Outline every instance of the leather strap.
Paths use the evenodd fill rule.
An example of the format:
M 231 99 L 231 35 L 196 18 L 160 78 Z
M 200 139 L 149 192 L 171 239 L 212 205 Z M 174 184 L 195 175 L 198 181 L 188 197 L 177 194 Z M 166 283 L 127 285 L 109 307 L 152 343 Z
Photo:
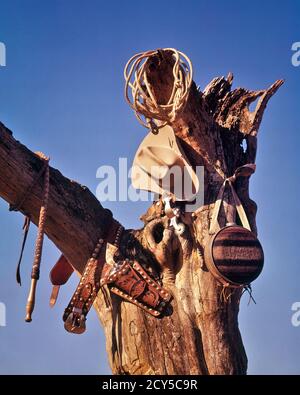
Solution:
M 19 211 L 28 197 L 31 193 L 34 187 L 46 170 L 50 171 L 49 170 L 49 158 L 44 155 L 43 153 L 39 152 L 34 152 L 38 157 L 43 160 L 43 164 L 30 186 L 26 189 L 24 193 L 16 204 L 11 204 L 9 207 L 9 211 Z M 23 231 L 24 229 L 22 244 L 19 259 L 17 264 L 16 275 L 17 284 L 21 285 L 21 281 L 20 268 L 22 260 L 24 250 L 29 230 L 31 219 L 26 214 L 23 226 Z M 45 184 L 44 187 L 45 189 Z
M 219 213 L 223 200 L 224 193 L 227 183 L 230 187 L 233 199 L 234 205 L 242 223 L 243 227 L 251 231 L 251 228 L 246 214 L 242 204 L 232 184 L 238 177 L 242 177 L 249 176 L 255 171 L 255 164 L 248 164 L 243 166 L 242 166 L 237 169 L 232 177 L 225 179 L 219 191 L 215 205 L 210 225 L 209 234 L 211 235 L 216 233 L 220 228 L 218 223 L 218 219 Z
M 16 204 L 11 204 L 9 210 L 12 211 L 19 211 L 30 194 L 31 194 L 34 187 L 43 174 L 44 176 L 42 202 L 39 215 L 38 227 L 38 231 L 35 248 L 34 259 L 31 275 L 31 284 L 26 306 L 26 315 L 25 322 L 32 322 L 32 315 L 35 304 L 35 298 L 37 283 L 40 273 L 40 267 L 46 220 L 47 218 L 47 210 L 49 195 L 49 181 L 50 175 L 49 162 L 50 158 L 45 155 L 41 152 L 35 152 L 37 157 L 42 160 L 42 165 L 39 171 L 33 181 L 25 191 L 25 192 Z M 24 230 L 24 234 L 16 275 L 17 281 L 21 286 L 20 267 L 30 224 L 30 218 L 26 216 L 23 228 Z
M 60 287 L 62 285 L 66 283 L 74 271 L 73 267 L 72 266 L 63 254 L 62 254 L 52 269 L 50 273 L 50 278 L 51 282 L 53 285 L 52 292 L 50 298 L 50 306 L 53 307 L 56 303 Z
M 117 270 L 107 268 L 108 264 L 107 263 L 101 281 L 101 285 L 107 284 L 111 291 L 127 301 L 136 305 L 152 315 L 156 317 L 161 315 L 172 298 L 171 294 L 160 286 L 160 284 L 153 280 L 136 260 L 131 262 L 126 258 Z
M 72 266 L 64 255 L 62 254 L 50 272 L 50 279 L 52 284 L 58 286 L 66 284 L 66 283 L 74 271 L 74 270 Z
M 114 241 L 118 246 L 123 228 L 117 221 L 113 220 L 108 234 L 106 240 L 101 237 L 98 241 L 92 255 L 88 260 L 80 281 L 64 313 L 63 318 L 65 322 L 65 329 L 70 332 L 79 334 L 84 332 L 86 328 L 85 323 L 87 314 L 92 306 L 100 288 L 100 279 L 105 260 L 105 246 L 108 241 Z
M 90 258 L 87 263 L 86 267 L 82 276 L 79 284 L 69 304 L 64 313 L 63 318 L 65 322 L 65 329 L 72 333 L 83 333 L 85 330 L 85 325 L 86 317 L 96 297 L 100 287 L 98 283 L 93 280 L 97 277 L 97 269 L 99 269 L 98 260 L 94 258 Z
M 21 286 L 21 279 L 20 270 L 23 254 L 27 238 L 29 230 L 30 224 L 30 218 L 29 216 L 25 216 L 25 218 L 23 226 L 23 237 L 21 249 L 19 259 L 17 264 L 16 275 L 16 279 L 17 283 Z
M 54 306 L 56 303 L 58 296 L 60 288 L 60 286 L 59 285 L 55 285 L 52 287 L 51 296 L 50 294 L 50 299 L 49 303 L 50 307 L 54 307 Z

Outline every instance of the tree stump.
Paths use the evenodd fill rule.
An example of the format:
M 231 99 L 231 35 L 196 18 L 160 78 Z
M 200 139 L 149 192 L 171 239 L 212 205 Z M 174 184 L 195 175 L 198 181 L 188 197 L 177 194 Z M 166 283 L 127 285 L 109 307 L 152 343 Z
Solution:
M 233 75 L 216 78 L 201 92 L 193 82 L 186 106 L 171 126 L 174 130 L 192 166 L 200 165 L 204 166 L 205 177 L 204 204 L 191 220 L 186 232 L 180 237 L 168 228 L 166 217 L 155 217 L 160 201 L 153 204 L 143 216 L 144 228 L 137 230 L 126 230 L 121 242 L 121 250 L 128 255 L 135 255 L 142 264 L 155 271 L 162 278 L 163 286 L 173 294 L 172 314 L 158 319 L 149 315 L 142 310 L 105 290 L 100 291 L 94 305 L 105 332 L 107 351 L 113 374 L 247 374 L 247 359 L 238 326 L 239 303 L 241 295 L 241 289 L 231 290 L 226 301 L 222 296 L 222 287 L 206 268 L 203 257 L 214 202 L 224 178 L 232 175 L 238 166 L 255 162 L 258 131 L 267 102 L 282 84 L 280 79 L 266 90 L 250 91 L 242 88 L 232 89 Z M 46 234 L 62 252 L 78 272 L 82 273 L 99 233 L 107 228 L 110 215 L 87 188 L 65 177 L 56 169 L 50 167 L 50 193 Z M 15 204 L 32 182 L 42 165 L 41 160 L 32 152 L 16 140 L 4 125 L 0 123 L 0 196 L 11 204 Z M 163 104 L 167 100 L 173 80 L 172 72 L 173 60 L 167 51 L 149 58 L 148 80 L 157 102 Z M 243 204 L 252 228 L 256 232 L 256 204 L 249 197 L 249 177 L 236 180 L 235 188 Z M 30 216 L 33 222 L 37 224 L 43 183 L 40 180 L 20 209 L 22 213 Z M 249 109 L 249 105 L 257 100 L 256 108 L 252 113 Z M 225 211 L 220 217 L 220 224 L 225 223 Z

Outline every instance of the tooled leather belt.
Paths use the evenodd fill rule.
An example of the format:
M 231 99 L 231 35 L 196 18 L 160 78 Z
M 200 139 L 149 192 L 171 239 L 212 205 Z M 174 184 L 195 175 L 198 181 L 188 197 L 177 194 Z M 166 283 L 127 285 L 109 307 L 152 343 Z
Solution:
M 136 305 L 152 315 L 156 317 L 160 316 L 171 299 L 171 294 L 160 286 L 157 282 L 153 280 L 136 260 L 132 261 L 126 259 L 120 263 L 118 268 L 113 268 L 106 262 L 101 281 L 101 285 L 107 284 L 110 291 L 116 294 L 122 298 Z
M 113 220 L 107 237 L 99 239 L 92 255 L 88 260 L 80 281 L 64 313 L 63 318 L 65 322 L 65 328 L 68 332 L 79 334 L 84 332 L 86 328 L 85 322 L 86 317 L 96 298 L 101 286 L 107 285 L 111 292 L 116 294 L 127 301 L 136 305 L 152 315 L 157 317 L 161 315 L 171 299 L 171 294 L 160 286 L 157 282 L 153 280 L 137 261 L 125 259 L 120 256 L 119 247 L 120 238 L 124 229 L 117 221 Z

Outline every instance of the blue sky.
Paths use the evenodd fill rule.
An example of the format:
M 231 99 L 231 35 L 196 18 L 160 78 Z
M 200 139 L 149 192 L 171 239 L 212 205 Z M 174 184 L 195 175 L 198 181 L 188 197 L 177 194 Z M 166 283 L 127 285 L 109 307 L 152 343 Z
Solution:
M 264 247 L 266 259 L 263 273 L 253 285 L 257 305 L 247 306 L 248 297 L 244 296 L 241 305 L 240 326 L 249 360 L 249 373 L 300 373 L 300 327 L 291 326 L 292 304 L 300 299 L 300 260 L 298 255 L 300 210 L 298 204 L 300 189 L 298 166 L 299 132 L 300 68 L 291 65 L 292 43 L 300 40 L 299 18 L 300 5 L 298 1 L 275 2 L 267 1 L 164 1 L 62 1 L 2 0 L 0 6 L 0 39 L 7 47 L 7 67 L 0 67 L 0 120 L 13 131 L 16 138 L 33 150 L 41 150 L 51 157 L 52 166 L 59 168 L 65 175 L 86 185 L 95 193 L 97 185 L 96 170 L 102 164 L 117 166 L 119 157 L 127 157 L 130 163 L 145 131 L 136 121 L 123 96 L 123 68 L 129 57 L 140 51 L 173 46 L 186 53 L 192 60 L 195 72 L 194 79 L 203 88 L 214 77 L 234 72 L 234 85 L 254 89 L 265 88 L 279 78 L 285 78 L 285 84 L 270 101 L 260 131 L 256 173 L 251 180 L 251 196 L 258 204 L 259 209 L 257 219 L 260 239 Z M 51 289 L 47 274 L 60 253 L 48 239 L 44 248 L 41 279 L 38 288 L 38 299 L 32 324 L 24 324 L 24 314 L 36 229 L 32 227 L 22 266 L 23 284 L 21 289 L 15 282 L 15 267 L 21 240 L 22 214 L 8 212 L 8 205 L 0 199 L 0 301 L 7 306 L 7 327 L 0 327 L 0 373 L 86 373 L 99 374 L 110 373 L 105 351 L 104 339 L 94 311 L 88 316 L 88 331 L 82 336 L 73 336 L 64 331 L 61 315 L 77 283 L 76 277 L 61 292 L 58 304 L 52 311 L 47 307 Z M 141 227 L 138 217 L 147 207 L 146 203 L 106 202 L 105 206 L 113 210 L 116 217 L 127 227 Z

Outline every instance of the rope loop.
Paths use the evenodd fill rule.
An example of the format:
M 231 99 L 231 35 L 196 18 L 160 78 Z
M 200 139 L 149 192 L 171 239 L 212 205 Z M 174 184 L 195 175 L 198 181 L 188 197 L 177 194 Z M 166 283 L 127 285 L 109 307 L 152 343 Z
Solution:
M 193 81 L 193 71 L 192 64 L 187 55 L 173 48 L 164 48 L 166 49 L 153 50 L 139 53 L 133 56 L 127 63 L 124 70 L 125 86 L 125 97 L 128 104 L 133 109 L 138 120 L 144 127 L 148 128 L 157 133 L 159 129 L 170 123 L 175 121 L 178 113 L 183 109 L 187 101 L 189 92 Z M 148 62 L 149 58 L 155 55 L 162 57 L 162 52 L 171 52 L 174 59 L 173 72 L 173 76 L 174 80 L 171 94 L 166 104 L 158 104 L 154 96 L 147 78 Z

